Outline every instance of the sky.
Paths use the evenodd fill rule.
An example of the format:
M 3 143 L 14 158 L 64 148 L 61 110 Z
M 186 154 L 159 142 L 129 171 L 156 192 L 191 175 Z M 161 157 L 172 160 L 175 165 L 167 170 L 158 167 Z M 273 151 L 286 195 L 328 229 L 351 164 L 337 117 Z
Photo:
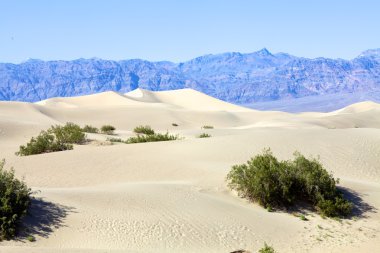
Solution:
M 68 60 L 93 57 L 116 60 L 139 58 L 154 61 L 167 60 L 175 62 L 183 62 L 202 55 L 229 52 L 249 53 L 265 48 L 274 53 L 285 52 L 293 55 L 311 58 L 321 57 L 351 59 L 357 56 L 366 49 L 380 48 L 380 1 L 376 0 L 222 0 L 104 0 L 0 0 L 0 62 L 19 63 L 31 58 L 46 60 Z

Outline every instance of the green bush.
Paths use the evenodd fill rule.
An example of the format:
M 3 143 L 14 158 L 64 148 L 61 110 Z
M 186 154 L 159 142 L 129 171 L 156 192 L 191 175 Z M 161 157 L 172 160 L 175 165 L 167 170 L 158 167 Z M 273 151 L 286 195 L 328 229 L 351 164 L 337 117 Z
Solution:
M 175 135 L 171 135 L 168 133 L 164 134 L 156 133 L 155 134 L 147 135 L 138 135 L 135 137 L 131 137 L 126 140 L 125 143 L 129 144 L 136 143 L 153 142 L 166 141 L 177 140 L 179 136 Z
M 352 210 L 352 203 L 344 199 L 336 186 L 337 181 L 326 171 L 318 160 L 314 159 L 308 159 L 299 153 L 295 152 L 293 161 L 278 161 L 268 148 L 261 154 L 254 157 L 245 164 L 237 165 L 233 166 L 227 177 L 228 184 L 230 188 L 236 190 L 240 196 L 244 197 L 257 202 L 266 208 L 269 206 L 279 208 L 288 207 L 298 201 L 307 201 L 313 205 L 321 214 L 329 217 L 346 216 L 350 214 Z
M 85 135 L 80 126 L 70 122 L 68 122 L 63 126 L 55 125 L 57 126 L 53 126 L 47 131 L 50 133 L 54 135 L 56 140 L 59 144 L 80 144 L 84 142 L 85 140 Z
M 41 131 L 37 137 L 32 137 L 30 141 L 25 145 L 21 145 L 18 152 L 16 152 L 16 155 L 22 156 L 61 151 L 74 149 L 72 144 L 82 144 L 85 140 L 85 135 L 82 130 L 78 125 L 71 123 L 66 123 L 66 125 L 62 126 L 57 125 L 50 128 L 46 131 Z
M 259 250 L 259 253 L 275 253 L 275 252 L 274 248 L 270 246 L 265 243 L 264 242 L 264 247 Z
M 206 133 L 203 133 L 199 135 L 198 138 L 207 138 L 211 137 L 211 135 Z
M 22 156 L 26 156 L 45 153 L 55 152 L 73 149 L 73 145 L 69 144 L 61 143 L 57 142 L 57 141 L 54 135 L 45 131 L 41 131 L 39 135 L 36 137 L 32 137 L 30 141 L 25 145 L 21 145 L 18 152 L 16 152 L 16 155 Z
M 28 235 L 26 239 L 30 242 L 35 242 L 36 240 L 34 236 L 30 235 L 29 236 Z
M 353 206 L 352 203 L 344 199 L 342 195 L 339 195 L 334 198 L 336 199 L 322 199 L 317 203 L 317 207 L 322 215 L 329 217 L 332 217 L 347 216 L 351 214 Z
M 134 132 L 138 134 L 154 135 L 155 133 L 155 131 L 149 126 L 138 126 L 134 128 Z
M 89 125 L 85 125 L 82 129 L 83 132 L 90 133 L 99 133 L 99 129 L 95 127 Z
M 205 125 L 200 128 L 204 129 L 213 129 L 214 127 L 210 125 Z
M 120 138 L 107 138 L 107 141 L 114 142 L 118 142 L 123 143 L 124 141 Z
M 114 126 L 110 125 L 103 125 L 101 128 L 101 132 L 105 134 L 111 135 L 115 133 L 113 132 L 117 129 Z
M 24 182 L 19 180 L 15 178 L 13 169 L 7 170 L 4 169 L 5 160 L 1 160 L 0 163 L 0 241 L 5 239 L 6 240 L 10 239 L 14 237 L 17 231 L 16 230 L 21 218 L 26 214 L 30 205 L 31 197 L 31 190 Z

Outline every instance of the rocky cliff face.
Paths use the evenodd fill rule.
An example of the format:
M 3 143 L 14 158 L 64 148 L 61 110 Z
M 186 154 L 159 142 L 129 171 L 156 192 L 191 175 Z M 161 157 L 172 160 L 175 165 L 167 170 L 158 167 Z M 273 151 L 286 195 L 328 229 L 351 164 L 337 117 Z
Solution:
M 127 92 L 139 87 L 150 90 L 167 90 L 183 88 L 192 88 L 226 101 L 245 104 L 255 102 L 270 101 L 291 98 L 298 98 L 313 95 L 322 95 L 340 93 L 356 93 L 380 90 L 380 49 L 365 51 L 353 60 L 331 59 L 322 58 L 310 59 L 297 57 L 282 53 L 272 54 L 265 48 L 260 51 L 248 54 L 234 53 L 227 53 L 215 55 L 207 55 L 182 63 L 177 64 L 169 62 L 152 62 L 141 60 L 133 60 L 113 61 L 97 59 L 80 59 L 72 61 L 48 61 L 32 60 L 19 64 L 12 64 L 6 63 L 0 64 L 0 100 L 36 101 L 57 96 L 76 96 L 111 90 L 121 92 Z

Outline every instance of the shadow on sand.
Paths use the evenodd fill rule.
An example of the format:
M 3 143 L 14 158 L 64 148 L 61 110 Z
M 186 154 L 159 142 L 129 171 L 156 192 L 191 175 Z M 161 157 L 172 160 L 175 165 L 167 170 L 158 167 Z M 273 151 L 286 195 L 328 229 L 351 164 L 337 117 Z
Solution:
M 73 207 L 69 207 L 62 205 L 46 201 L 40 198 L 33 198 L 31 204 L 29 213 L 23 218 L 16 240 L 22 241 L 26 240 L 28 236 L 38 236 L 47 238 L 53 231 L 53 230 L 64 226 L 64 221 L 67 215 L 71 213 L 75 212 Z
M 368 213 L 377 213 L 377 209 L 364 201 L 362 198 L 364 195 L 357 192 L 351 189 L 350 189 L 343 187 L 338 187 L 338 188 L 343 194 L 346 199 L 352 202 L 354 206 L 353 208 L 351 217 L 347 217 L 349 218 L 356 217 L 354 216 L 361 218 L 367 218 Z
M 337 186 L 338 190 L 343 194 L 344 198 L 353 203 L 353 209 L 351 215 L 344 218 L 351 219 L 355 217 L 360 218 L 368 218 L 368 214 L 373 213 L 377 213 L 377 208 L 365 202 L 361 197 L 366 196 L 357 192 L 351 189 L 339 186 Z M 281 211 L 292 214 L 306 215 L 309 213 L 313 213 L 317 211 L 315 207 L 309 203 L 305 201 L 301 201 L 283 210 L 274 210 L 277 211 Z

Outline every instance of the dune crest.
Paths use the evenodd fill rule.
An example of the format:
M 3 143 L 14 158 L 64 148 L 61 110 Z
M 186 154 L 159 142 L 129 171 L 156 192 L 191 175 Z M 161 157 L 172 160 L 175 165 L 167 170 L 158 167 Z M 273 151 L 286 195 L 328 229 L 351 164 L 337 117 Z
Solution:
M 93 94 L 75 97 L 62 97 L 52 98 L 34 103 L 43 106 L 66 108 L 93 107 L 97 107 L 104 106 L 102 107 L 113 106 L 120 106 L 139 105 L 140 103 L 134 100 L 129 99 L 122 94 L 112 91 L 105 92 Z
M 334 112 L 341 113 L 358 113 L 367 111 L 371 110 L 375 110 L 380 111 L 380 104 L 377 103 L 372 101 L 365 101 L 363 102 L 355 103 L 345 107 L 339 110 L 337 110 Z

